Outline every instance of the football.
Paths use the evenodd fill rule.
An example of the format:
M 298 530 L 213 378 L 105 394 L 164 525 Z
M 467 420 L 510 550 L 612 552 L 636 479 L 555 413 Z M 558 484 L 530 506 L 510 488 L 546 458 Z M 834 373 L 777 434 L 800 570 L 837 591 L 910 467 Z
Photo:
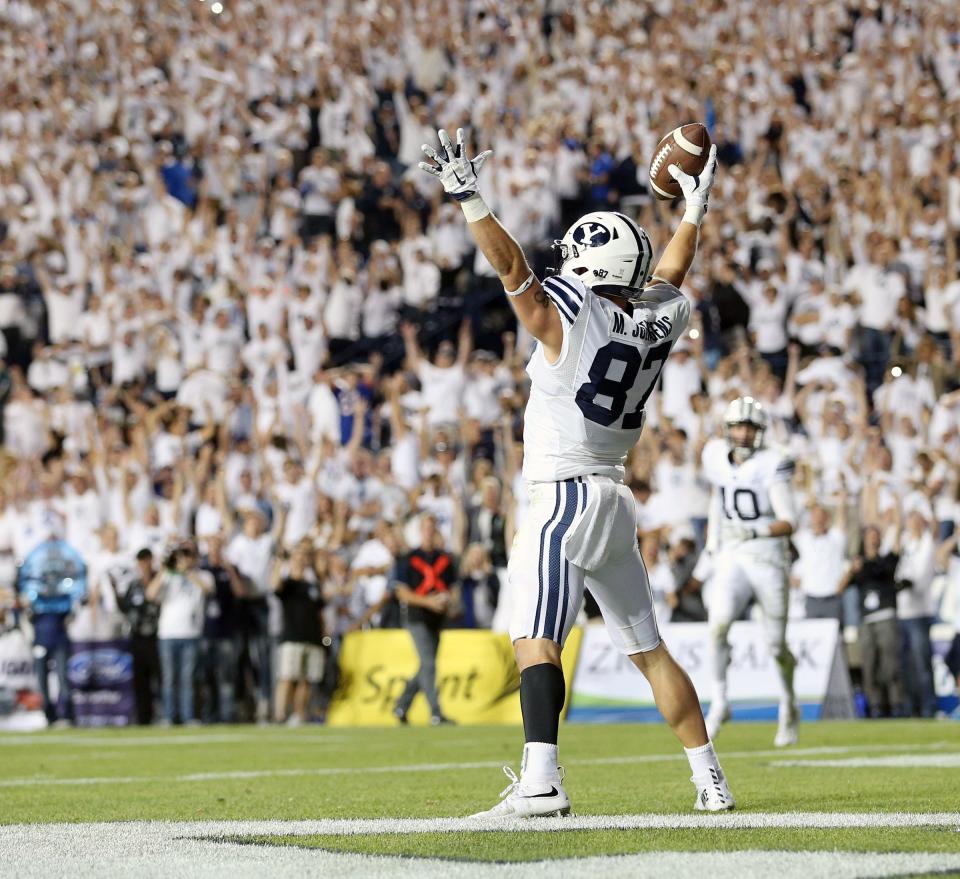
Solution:
M 677 164 L 686 173 L 695 176 L 701 173 L 706 163 L 711 145 L 711 140 L 706 127 L 701 123 L 690 123 L 676 128 L 670 132 L 660 141 L 650 166 L 649 175 L 651 189 L 657 198 L 666 200 L 680 197 L 682 193 L 679 185 L 668 172 L 668 167 L 672 164 Z

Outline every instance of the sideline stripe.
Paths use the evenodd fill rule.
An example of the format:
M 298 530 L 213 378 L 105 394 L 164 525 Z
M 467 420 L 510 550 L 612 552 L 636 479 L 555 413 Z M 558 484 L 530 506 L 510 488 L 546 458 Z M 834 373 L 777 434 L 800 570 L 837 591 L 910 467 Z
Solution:
M 960 853 L 871 853 L 815 851 L 650 852 L 641 854 L 609 856 L 598 855 L 536 862 L 494 863 L 426 858 L 402 858 L 280 846 L 226 844 L 210 834 L 285 835 L 292 824 L 281 821 L 251 821 L 247 822 L 151 822 L 10 826 L 0 828 L 0 860 L 20 879 L 48 879 L 52 875 L 131 876 L 188 876 L 200 879 L 260 879 L 270 877 L 336 876 L 341 879 L 394 879 L 400 872 L 424 879 L 475 879 L 479 877 L 518 879 L 578 879 L 589 875 L 655 876 L 659 879 L 682 879 L 702 875 L 717 879 L 742 879 L 746 876 L 775 876 L 779 879 L 807 879 L 811 876 L 863 877 L 899 877 L 921 873 L 943 874 L 960 869 Z M 317 827 L 327 828 L 329 822 L 312 822 Z M 431 829 L 418 820 L 418 831 Z M 718 824 L 702 816 L 708 826 Z
M 76 735 L 46 734 L 41 731 L 27 734 L 0 735 L 0 747 L 62 745 L 85 747 L 139 747 L 144 745 L 173 746 L 183 744 L 211 744 L 261 742 L 267 739 L 278 742 L 333 743 L 356 741 L 347 735 L 310 735 L 310 730 L 304 730 L 303 739 L 294 739 L 278 735 L 279 731 L 266 728 L 254 733 L 195 735 L 188 734 L 164 736 L 160 735 L 146 735 L 142 736 L 118 734 L 114 736 L 94 735 L 88 736 L 78 729 Z
M 960 822 L 960 812 L 915 813 L 796 812 L 768 813 L 733 812 L 726 813 L 682 813 L 618 815 L 591 815 L 527 819 L 520 818 L 504 821 L 471 818 L 409 819 L 331 819 L 288 823 L 286 830 L 276 831 L 288 835 L 332 834 L 353 836 L 390 833 L 409 835 L 427 833 L 457 833 L 467 830 L 475 832 L 517 832 L 571 830 L 733 829 L 814 829 L 936 827 L 956 827 Z
M 856 757 L 847 759 L 809 760 L 791 760 L 777 761 L 777 766 L 798 767 L 874 768 L 960 768 L 960 754 L 950 753 L 948 754 L 926 755 L 922 754 L 872 757 Z
M 174 831 L 180 836 L 219 839 L 229 836 L 250 835 L 280 835 L 284 836 L 335 835 L 360 836 L 386 834 L 418 835 L 428 833 L 566 831 L 589 830 L 730 829 L 831 829 L 876 828 L 955 827 L 960 823 L 960 812 L 888 812 L 757 812 L 691 813 L 657 813 L 626 815 L 592 815 L 494 820 L 477 818 L 403 818 L 283 820 L 240 820 L 179 822 L 165 821 L 105 822 L 85 824 L 14 825 L 0 826 L 0 840 L 22 828 L 42 828 L 49 831 L 82 828 L 95 836 L 103 828 L 126 827 L 132 829 L 143 827 Z
M 281 777 L 314 777 L 353 774 L 386 774 L 447 771 L 451 769 L 475 769 L 498 768 L 504 764 L 502 760 L 487 761 L 348 767 L 343 766 L 287 769 L 247 770 L 193 773 L 170 776 L 113 776 L 66 778 L 25 777 L 0 780 L 0 789 L 37 786 L 79 786 L 113 784 L 194 782 Z M 722 754 L 724 760 L 829 754 L 861 753 L 867 750 L 925 750 L 945 747 L 944 742 L 931 745 L 834 747 L 793 749 L 786 755 L 783 750 L 728 752 Z M 567 766 L 638 764 L 687 761 L 685 754 L 672 754 L 621 756 L 564 760 Z M 781 760 L 772 761 L 771 766 L 792 765 L 799 761 Z M 829 761 L 809 761 L 810 766 L 829 765 Z M 960 753 L 940 754 L 937 759 L 948 756 L 960 758 Z

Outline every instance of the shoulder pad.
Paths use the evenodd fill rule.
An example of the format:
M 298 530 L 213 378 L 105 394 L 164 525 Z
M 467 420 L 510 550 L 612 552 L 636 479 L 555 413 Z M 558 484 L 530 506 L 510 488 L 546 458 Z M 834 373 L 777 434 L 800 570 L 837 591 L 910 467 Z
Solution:
M 793 477 L 796 467 L 795 459 L 784 449 L 779 447 L 770 447 L 762 451 L 766 463 L 775 479 L 788 481 Z
M 572 324 L 579 314 L 586 297 L 587 290 L 579 279 L 571 276 L 562 276 L 556 275 L 544 279 L 541 283 L 543 290 L 557 308 L 563 318 Z

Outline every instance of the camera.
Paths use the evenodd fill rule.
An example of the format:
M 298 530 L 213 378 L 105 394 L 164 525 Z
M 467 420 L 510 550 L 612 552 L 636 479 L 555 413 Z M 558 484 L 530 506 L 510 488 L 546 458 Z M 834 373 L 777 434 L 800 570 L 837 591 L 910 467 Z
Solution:
M 163 560 L 163 567 L 170 571 L 175 571 L 180 557 L 182 554 L 181 548 L 175 547 L 167 552 Z

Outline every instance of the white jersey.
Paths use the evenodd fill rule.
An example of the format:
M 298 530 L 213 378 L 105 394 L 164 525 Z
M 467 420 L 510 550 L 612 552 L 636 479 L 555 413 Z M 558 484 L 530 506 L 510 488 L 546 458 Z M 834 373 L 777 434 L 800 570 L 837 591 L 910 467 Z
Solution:
M 644 408 L 672 347 L 687 326 L 690 310 L 688 299 L 674 286 L 660 281 L 645 289 L 645 302 L 634 304 L 632 316 L 584 286 L 576 276 L 552 276 L 543 282 L 544 291 L 560 313 L 564 335 L 560 358 L 550 365 L 538 343 L 526 369 L 533 383 L 525 414 L 523 476 L 530 482 L 559 481 L 579 476 L 600 475 L 623 481 L 625 456 L 639 438 L 644 422 Z
M 731 539 L 724 534 L 735 534 L 743 529 L 767 525 L 780 518 L 774 511 L 771 499 L 771 488 L 777 483 L 789 483 L 793 476 L 795 465 L 793 459 L 782 450 L 771 447 L 758 449 L 739 465 L 733 463 L 730 444 L 726 439 L 711 439 L 705 446 L 702 455 L 703 472 L 706 478 L 715 488 L 711 508 L 710 528 L 717 528 L 718 547 L 721 553 L 736 547 L 739 552 L 773 561 L 786 563 L 787 538 L 781 537 L 756 538 L 745 542 L 737 538 Z M 725 525 L 735 526 L 725 530 Z

